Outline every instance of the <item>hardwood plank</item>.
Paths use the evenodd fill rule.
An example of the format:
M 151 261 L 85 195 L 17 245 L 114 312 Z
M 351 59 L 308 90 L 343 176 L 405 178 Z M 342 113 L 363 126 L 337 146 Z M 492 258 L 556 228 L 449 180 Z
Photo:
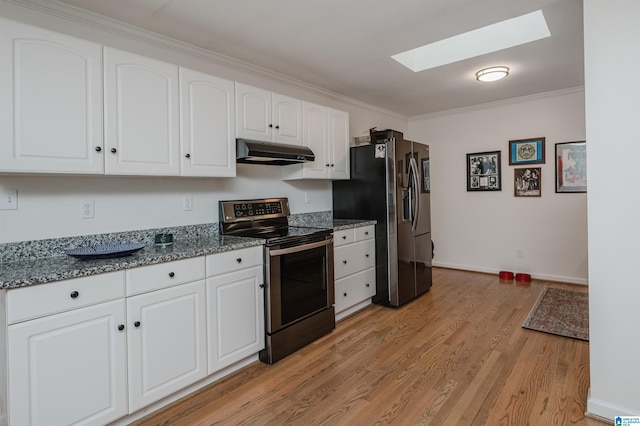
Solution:
M 527 330 L 520 327 L 545 285 L 587 291 L 587 287 L 534 280 L 531 284 L 500 281 L 497 276 L 434 267 L 434 285 L 428 293 L 398 309 L 372 306 L 341 321 L 333 332 L 273 365 L 255 363 L 135 423 L 139 426 L 156 425 L 316 425 L 365 425 L 388 424 L 440 425 L 573 425 L 600 426 L 608 424 L 584 417 L 589 381 L 589 350 L 587 342 Z

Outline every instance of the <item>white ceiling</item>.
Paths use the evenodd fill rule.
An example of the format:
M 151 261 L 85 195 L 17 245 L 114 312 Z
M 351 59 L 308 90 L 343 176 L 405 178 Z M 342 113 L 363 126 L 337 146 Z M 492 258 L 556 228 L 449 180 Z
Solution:
M 122 0 L 59 0 L 66 3 L 269 69 L 355 99 L 406 115 L 412 116 L 546 92 L 584 86 L 582 0 Z M 392 59 L 393 54 L 534 11 L 542 9 L 552 37 L 417 73 L 412 72 Z M 493 84 L 476 82 L 474 74 L 478 69 L 503 64 L 511 68 L 511 76 Z

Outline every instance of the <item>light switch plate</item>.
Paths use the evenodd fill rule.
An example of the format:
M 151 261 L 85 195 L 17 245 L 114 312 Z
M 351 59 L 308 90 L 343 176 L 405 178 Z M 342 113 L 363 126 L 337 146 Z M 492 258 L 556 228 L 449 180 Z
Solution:
M 0 210 L 17 210 L 17 189 L 6 189 L 0 188 Z

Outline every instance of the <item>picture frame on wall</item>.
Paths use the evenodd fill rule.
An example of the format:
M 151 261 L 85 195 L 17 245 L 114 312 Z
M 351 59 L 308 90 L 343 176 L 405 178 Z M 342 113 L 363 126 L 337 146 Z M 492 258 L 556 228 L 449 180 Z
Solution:
M 529 139 L 513 140 L 509 141 L 509 165 L 545 164 L 545 137 L 538 137 Z
M 541 183 L 542 167 L 530 167 L 528 168 L 520 168 L 514 169 L 514 197 L 541 197 Z
M 490 152 L 483 152 L 466 154 L 467 184 L 467 191 L 471 192 L 476 191 L 501 191 L 501 151 L 492 151 Z
M 583 193 L 587 192 L 586 146 L 586 141 L 555 143 L 555 165 L 556 193 Z

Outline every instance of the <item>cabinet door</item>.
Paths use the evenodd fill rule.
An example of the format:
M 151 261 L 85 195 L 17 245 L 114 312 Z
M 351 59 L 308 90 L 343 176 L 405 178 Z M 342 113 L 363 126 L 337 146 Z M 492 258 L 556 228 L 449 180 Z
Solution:
M 303 144 L 311 149 L 315 155 L 315 161 L 303 165 L 303 174 L 304 178 L 314 178 L 325 179 L 329 178 L 330 162 L 328 148 L 327 125 L 327 108 L 323 106 L 305 102 L 303 114 L 304 119 L 303 132 Z
M 126 337 L 124 300 L 117 300 L 8 326 L 9 425 L 102 425 L 127 414 L 126 379 Z M 121 324 L 123 329 L 117 330 Z
M 209 374 L 210 374 L 258 352 L 264 348 L 265 331 L 264 324 L 264 290 L 261 286 L 263 282 L 263 266 L 257 266 L 252 268 L 214 277 L 207 279 L 207 309 Z
M 105 157 L 106 174 L 131 175 L 179 175 L 179 97 L 178 70 L 177 66 L 104 46 L 105 80 Z
M 181 146 L 181 176 L 201 176 L 218 177 L 235 176 L 236 167 L 235 132 L 235 105 L 234 82 L 212 76 L 188 69 L 180 68 Z
M 0 171 L 81 173 L 86 174 L 102 174 L 104 169 L 103 163 L 102 52 L 101 45 L 64 35 L 6 20 L 0 18 L 0 105 Z
M 127 298 L 127 305 L 129 364 L 129 407 L 130 413 L 177 391 L 205 377 L 206 373 L 206 338 L 204 281 L 200 281 Z
M 301 100 L 278 94 L 272 93 L 272 100 L 273 142 L 295 145 L 302 145 L 303 141 L 302 112 L 302 102 Z
M 238 138 L 266 141 L 268 142 L 272 141 L 272 129 L 273 129 L 271 105 L 271 92 L 236 82 L 236 134 Z
M 328 108 L 328 142 L 331 159 L 330 163 L 332 164 L 330 174 L 331 178 L 337 180 L 350 178 L 349 143 L 349 117 L 348 113 L 330 108 Z

